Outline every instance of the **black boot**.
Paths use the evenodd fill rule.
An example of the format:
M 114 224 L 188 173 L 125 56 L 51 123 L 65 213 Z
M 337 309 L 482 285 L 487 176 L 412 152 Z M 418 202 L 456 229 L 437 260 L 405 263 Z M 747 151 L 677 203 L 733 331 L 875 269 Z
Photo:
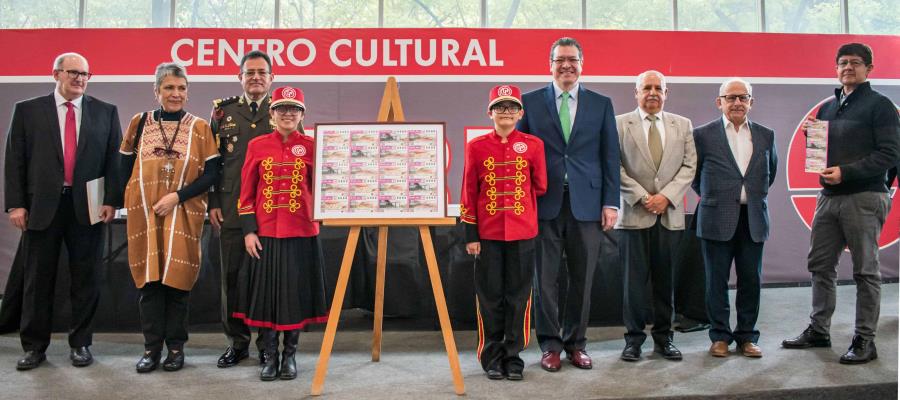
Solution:
M 266 358 L 266 362 L 261 366 L 260 373 L 260 379 L 263 381 L 271 381 L 278 378 L 278 332 L 271 329 L 260 329 L 260 335 L 264 335 L 264 339 Z
M 299 330 L 284 331 L 282 358 L 280 372 L 280 379 L 285 380 L 291 380 L 297 378 L 297 369 L 295 361 L 295 354 L 299 337 Z

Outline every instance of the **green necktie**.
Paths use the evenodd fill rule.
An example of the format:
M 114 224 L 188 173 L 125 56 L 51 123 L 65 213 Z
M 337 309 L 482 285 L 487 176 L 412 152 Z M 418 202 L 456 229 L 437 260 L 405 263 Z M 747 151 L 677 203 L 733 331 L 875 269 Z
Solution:
M 569 101 L 570 94 L 567 92 L 562 92 L 562 99 L 559 111 L 560 122 L 565 142 L 568 143 L 570 137 L 571 131 L 571 127 L 569 107 Z
M 651 123 L 648 134 L 648 145 L 650 153 L 656 168 L 658 169 L 661 162 L 663 150 L 661 136 L 656 124 L 658 117 L 655 115 L 648 115 L 647 118 Z

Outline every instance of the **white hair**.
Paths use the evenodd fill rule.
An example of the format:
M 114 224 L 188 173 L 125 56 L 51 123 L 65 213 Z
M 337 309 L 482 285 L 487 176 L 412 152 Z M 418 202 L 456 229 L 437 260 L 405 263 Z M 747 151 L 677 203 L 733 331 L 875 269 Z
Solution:
M 87 59 L 83 56 L 77 53 L 73 52 L 68 52 L 58 55 L 55 59 L 53 65 L 53 70 L 60 70 L 65 59 L 74 57 L 79 58 L 83 61 L 86 66 L 88 65 Z
M 728 79 L 722 83 L 719 89 L 719 95 L 721 96 L 725 94 L 725 91 L 728 85 L 732 83 L 740 83 L 744 85 L 747 90 L 748 94 L 752 96 L 752 87 L 750 83 L 743 79 L 738 77 L 733 77 Z
M 657 75 L 660 79 L 663 90 L 667 89 L 666 78 L 661 72 L 654 70 L 648 70 L 637 76 L 635 84 L 636 89 L 640 90 L 643 79 L 649 75 Z

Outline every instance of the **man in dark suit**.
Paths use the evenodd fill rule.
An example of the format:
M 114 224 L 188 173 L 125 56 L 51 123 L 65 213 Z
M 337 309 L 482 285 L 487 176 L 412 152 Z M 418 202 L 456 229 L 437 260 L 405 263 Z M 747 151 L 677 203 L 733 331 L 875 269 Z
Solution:
M 769 218 L 767 208 L 767 193 L 775 178 L 777 169 L 777 158 L 773 130 L 747 119 L 753 102 L 751 85 L 738 78 L 732 78 L 721 85 L 716 103 L 723 116 L 695 129 L 693 133 L 697 155 L 697 169 L 692 187 L 701 197 L 697 212 L 697 235 L 700 239 L 706 272 L 705 298 L 711 326 L 709 337 L 713 343 L 709 351 L 713 357 L 726 357 L 732 342 L 737 342 L 737 348 L 744 356 L 757 358 L 763 355 L 757 343 L 760 334 L 755 326 L 759 311 L 763 246 L 769 234 Z M 737 279 L 737 292 L 736 297 L 737 327 L 732 331 L 729 321 L 728 283 L 732 262 L 734 262 Z
M 574 366 L 584 369 L 592 368 L 592 360 L 585 351 L 586 339 L 585 335 L 590 309 L 590 297 L 594 272 L 600 252 L 601 230 L 611 230 L 616 223 L 620 197 L 620 166 L 618 136 L 612 103 L 609 98 L 584 88 L 578 81 L 584 64 L 581 45 L 574 39 L 565 37 L 557 40 L 551 47 L 549 64 L 554 80 L 550 85 L 523 95 L 525 112 L 516 129 L 536 136 L 544 141 L 547 167 L 548 187 L 546 194 L 538 199 L 539 234 L 536 243 L 536 265 L 534 291 L 536 333 L 542 352 L 541 367 L 548 371 L 560 370 L 560 353 L 564 350 Z M 558 278 L 563 254 L 566 255 L 568 284 L 567 297 L 564 301 L 564 321 L 559 320 Z
M 213 133 L 217 135 L 222 165 L 221 180 L 214 186 L 214 192 L 209 197 L 209 218 L 212 225 L 219 230 L 221 271 L 221 315 L 224 331 L 230 343 L 217 362 L 217 367 L 224 368 L 233 366 L 249 356 L 250 331 L 244 321 L 231 317 L 236 305 L 239 284 L 237 276 L 244 257 L 244 238 L 237 212 L 237 205 L 240 192 L 241 172 L 245 157 L 248 142 L 255 137 L 271 132 L 275 129 L 270 123 L 269 109 L 270 99 L 268 92 L 274 77 L 269 56 L 261 51 L 250 51 L 242 58 L 238 78 L 243 88 L 243 95 L 215 100 L 210 123 Z M 257 345 L 261 364 L 265 355 L 262 342 L 258 336 Z
M 92 343 L 92 322 L 99 300 L 98 267 L 102 249 L 102 225 L 92 225 L 90 221 L 86 183 L 104 177 L 104 192 L 99 217 L 104 222 L 111 221 L 121 197 L 116 171 L 118 167 L 118 149 L 121 139 L 120 123 L 116 106 L 83 94 L 91 75 L 86 58 L 74 53 L 66 53 L 57 57 L 52 68 L 56 87 L 52 94 L 20 102 L 15 105 L 7 140 L 5 170 L 5 208 L 13 225 L 23 230 L 24 284 L 20 337 L 26 355 L 17 362 L 17 370 L 27 370 L 40 366 L 50 341 L 54 289 L 61 245 L 65 243 L 68 253 L 71 288 L 72 317 L 68 340 L 71 348 L 70 359 L 74 366 L 88 366 L 93 360 L 89 347 Z

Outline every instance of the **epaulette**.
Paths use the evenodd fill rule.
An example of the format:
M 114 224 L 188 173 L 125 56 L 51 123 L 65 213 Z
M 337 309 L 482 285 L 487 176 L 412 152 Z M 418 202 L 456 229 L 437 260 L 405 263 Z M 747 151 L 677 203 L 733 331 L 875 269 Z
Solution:
M 242 96 L 233 96 L 231 97 L 223 98 L 214 100 L 213 103 L 214 108 L 219 108 L 226 105 L 234 103 L 238 101 L 239 101 Z

